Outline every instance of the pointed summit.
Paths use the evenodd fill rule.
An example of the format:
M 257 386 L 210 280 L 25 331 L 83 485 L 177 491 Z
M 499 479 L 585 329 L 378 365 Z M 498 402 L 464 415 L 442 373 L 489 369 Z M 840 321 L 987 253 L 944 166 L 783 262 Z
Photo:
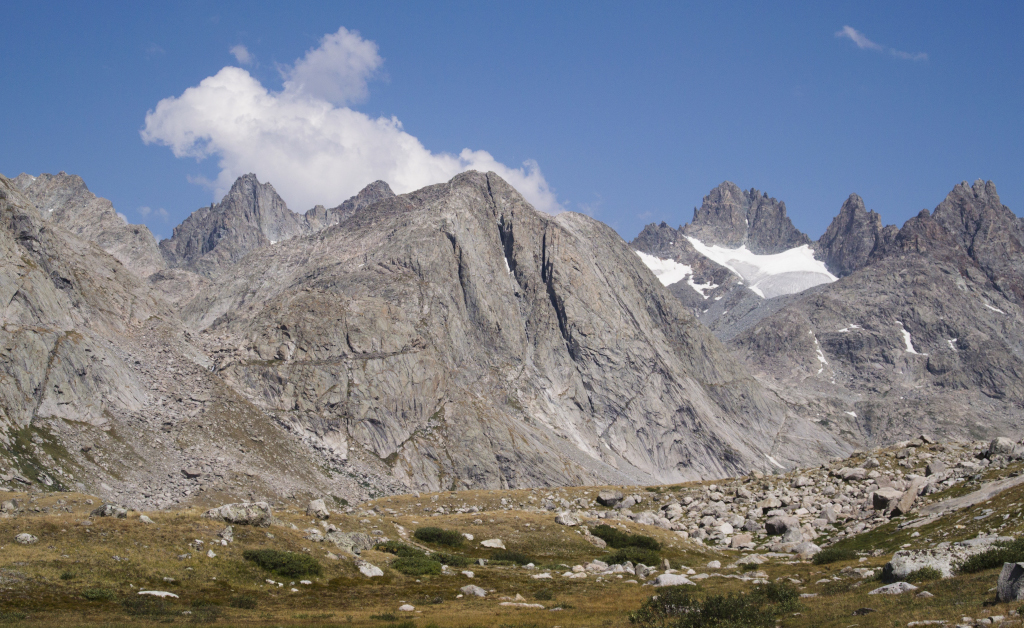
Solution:
M 879 214 L 873 211 L 867 211 L 862 198 L 855 194 L 851 194 L 818 242 L 819 257 L 825 262 L 830 272 L 840 277 L 848 275 L 866 265 L 873 251 L 891 241 L 897 232 L 897 228 L 893 226 L 883 228 Z
M 734 183 L 727 181 L 714 188 L 704 199 L 700 208 L 694 210 L 693 221 L 684 228 L 685 235 L 695 238 L 705 244 L 734 248 L 745 246 L 754 254 L 773 254 L 811 243 L 810 239 L 795 228 L 786 213 L 785 203 L 755 189 L 743 191 Z

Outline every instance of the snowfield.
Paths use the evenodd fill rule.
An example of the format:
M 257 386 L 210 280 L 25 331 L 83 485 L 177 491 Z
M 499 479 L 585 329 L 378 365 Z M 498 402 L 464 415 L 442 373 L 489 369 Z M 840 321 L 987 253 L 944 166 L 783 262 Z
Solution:
M 635 251 L 644 263 L 655 275 L 664 286 L 668 286 L 683 280 L 687 280 L 688 285 L 705 299 L 709 298 L 705 291 L 711 291 L 719 286 L 711 283 L 703 284 L 698 284 L 693 281 L 693 271 L 691 266 L 679 263 L 671 259 L 661 259 L 643 252 Z
M 777 254 L 765 255 L 754 254 L 745 247 L 730 249 L 719 246 L 708 246 L 693 237 L 686 237 L 698 252 L 728 269 L 741 278 L 755 294 L 767 299 L 788 294 L 795 294 L 815 286 L 836 281 L 836 277 L 829 272 L 823 262 L 816 260 L 810 246 L 804 245 Z

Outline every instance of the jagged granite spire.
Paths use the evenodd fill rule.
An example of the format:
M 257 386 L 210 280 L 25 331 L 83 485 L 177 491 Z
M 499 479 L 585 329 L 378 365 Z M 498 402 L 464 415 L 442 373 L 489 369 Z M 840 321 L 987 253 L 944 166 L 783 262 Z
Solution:
M 892 241 L 899 228 L 893 226 L 883 227 L 879 214 L 873 211 L 867 211 L 861 197 L 856 194 L 851 194 L 818 242 L 818 255 L 833 274 L 840 277 L 848 275 L 867 264 L 872 252 Z
M 795 247 L 812 243 L 808 237 L 795 228 L 786 213 L 785 203 L 755 189 L 744 191 L 732 182 L 725 181 L 704 197 L 701 207 L 695 210 L 692 222 L 684 227 L 684 233 L 707 244 L 733 248 L 744 246 L 756 254 L 775 254 Z

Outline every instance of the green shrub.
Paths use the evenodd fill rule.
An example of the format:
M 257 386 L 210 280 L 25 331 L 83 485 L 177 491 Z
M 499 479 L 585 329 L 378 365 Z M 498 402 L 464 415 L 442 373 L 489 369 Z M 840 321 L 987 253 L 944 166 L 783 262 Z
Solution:
M 17 622 L 21 622 L 29 616 L 25 613 L 16 611 L 6 611 L 0 610 L 0 623 Z
M 389 612 L 390 613 L 386 613 L 370 615 L 370 619 L 382 621 L 397 621 L 398 617 L 393 613 Z
M 605 524 L 601 524 L 591 529 L 591 534 L 605 541 L 610 547 L 618 549 L 629 547 L 635 547 L 655 551 L 661 550 L 661 545 L 657 540 L 652 537 L 624 532 Z
M 1002 567 L 1003 563 L 1010 562 L 1024 562 L 1024 536 L 1011 542 L 1000 544 L 996 547 L 970 557 L 958 565 L 957 571 L 962 574 L 976 573 L 984 570 Z
M 60 579 L 66 581 L 72 580 L 77 576 L 73 572 L 69 571 L 65 571 L 60 574 Z
M 414 537 L 422 542 L 434 544 L 443 545 L 450 547 L 458 547 L 462 545 L 464 538 L 461 533 L 453 530 L 449 530 L 436 527 L 423 527 L 415 530 Z
M 514 563 L 520 565 L 524 565 L 532 562 L 532 560 L 526 555 L 516 551 L 504 549 L 498 549 L 492 553 L 489 560 L 496 562 L 505 562 Z
M 441 552 L 437 552 L 428 556 L 429 559 L 434 560 L 444 565 L 447 565 L 451 567 L 462 567 L 467 566 L 472 563 L 472 560 L 462 555 Z
M 630 622 L 644 628 L 702 628 L 715 626 L 725 628 L 774 628 L 777 616 L 793 611 L 798 605 L 798 593 L 792 586 L 774 583 L 758 586 L 749 594 L 708 595 L 703 596 L 690 585 L 663 588 L 643 604 L 639 610 L 629 614 Z
M 441 573 L 441 563 L 437 562 L 426 557 L 401 557 L 394 560 L 391 564 L 391 568 L 403 574 L 412 576 L 427 575 L 435 575 Z
M 855 550 L 851 548 L 844 548 L 832 546 L 823 549 L 813 556 L 812 562 L 816 565 L 820 565 L 829 564 L 842 561 L 852 560 L 857 558 Z
M 213 623 L 221 616 L 222 610 L 219 605 L 212 601 L 200 598 L 195 600 L 191 603 L 191 613 L 190 618 L 193 623 Z
M 251 610 L 257 608 L 258 600 L 254 595 L 248 594 L 244 594 L 231 598 L 229 605 L 234 608 Z
M 111 600 L 114 596 L 112 592 L 103 588 L 90 588 L 85 590 L 81 593 L 85 599 L 92 601 L 100 601 Z
M 322 572 L 322 567 L 315 559 L 305 553 L 288 552 L 268 549 L 260 550 L 247 550 L 243 552 L 243 558 L 254 563 L 263 568 L 284 577 L 319 576 Z
M 931 567 L 924 567 L 909 573 L 904 579 L 907 582 L 916 583 L 937 580 L 941 579 L 943 577 L 942 572 L 935 568 Z
M 534 593 L 533 597 L 537 600 L 542 601 L 551 601 L 554 597 L 553 591 L 549 588 L 545 588 L 541 589 Z
M 374 548 L 375 550 L 395 555 L 402 558 L 415 557 L 425 557 L 426 553 L 419 549 L 403 543 L 395 541 L 389 541 L 377 544 Z
M 661 558 L 658 552 L 643 548 L 637 547 L 625 547 L 602 559 L 609 564 L 622 564 L 628 561 L 634 564 L 643 564 L 649 566 L 656 566 L 661 564 Z

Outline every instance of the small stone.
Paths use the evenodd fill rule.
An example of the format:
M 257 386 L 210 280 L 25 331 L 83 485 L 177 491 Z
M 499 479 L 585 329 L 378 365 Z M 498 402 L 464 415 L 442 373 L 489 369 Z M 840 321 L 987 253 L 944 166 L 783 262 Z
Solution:
M 21 533 L 15 536 L 15 541 L 20 544 L 24 545 L 28 545 L 33 544 L 38 542 L 38 537 L 31 534 L 25 533 Z
M 920 598 L 931 598 L 935 597 L 934 595 L 927 591 L 923 591 L 915 595 L 915 597 Z
M 171 592 L 163 591 L 149 590 L 138 591 L 138 595 L 146 595 L 158 597 L 163 598 L 178 598 L 179 596 Z
M 555 518 L 555 522 L 560 525 L 569 526 L 575 526 L 579 524 L 579 522 L 570 512 L 566 511 L 557 514 Z
M 209 551 L 208 549 L 207 556 L 209 558 L 214 558 L 217 556 L 216 555 L 211 548 Z
M 359 572 L 365 576 L 370 578 L 377 577 L 382 577 L 384 574 L 380 568 L 367 562 L 363 562 L 358 565 Z
M 480 545 L 483 547 L 495 549 L 506 549 L 505 545 L 501 539 L 493 538 L 495 539 L 488 539 L 481 542 Z
M 148 524 L 152 524 L 155 522 L 146 515 L 140 515 L 139 520 L 141 523 Z
M 402 604 L 398 609 L 399 611 L 404 612 L 413 612 L 415 611 L 415 607 L 411 605 L 407 604 Z
M 721 567 L 721 562 L 717 560 L 714 560 L 707 563 L 707 568 L 712 569 L 720 569 Z
M 467 570 L 460 572 L 467 577 L 471 579 L 475 576 L 474 572 Z

